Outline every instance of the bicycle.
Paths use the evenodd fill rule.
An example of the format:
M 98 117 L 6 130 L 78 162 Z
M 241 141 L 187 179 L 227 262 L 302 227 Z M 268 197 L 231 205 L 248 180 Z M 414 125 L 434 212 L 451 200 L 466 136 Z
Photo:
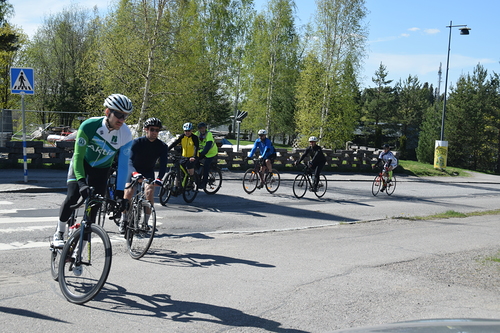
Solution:
M 372 184 L 372 193 L 375 197 L 380 191 L 386 190 L 385 191 L 389 196 L 393 194 L 397 183 L 395 175 L 393 174 L 390 183 L 388 180 L 388 176 L 386 168 L 382 168 L 379 173 L 375 178 Z
M 111 244 L 109 237 L 104 229 L 91 221 L 90 213 L 92 207 L 104 201 L 103 197 L 94 193 L 94 189 L 90 188 L 91 193 L 89 198 L 81 201 L 75 205 L 70 207 L 74 210 L 78 209 L 85 201 L 85 206 L 83 218 L 79 226 L 72 232 L 61 251 L 60 256 L 58 270 L 58 280 L 61 291 L 67 300 L 72 303 L 79 304 L 85 303 L 93 299 L 100 291 L 106 282 L 111 266 L 112 255 Z
M 319 198 L 323 197 L 327 190 L 327 180 L 325 174 L 320 174 L 320 178 L 318 183 L 317 188 L 314 188 L 314 176 L 312 172 L 311 168 L 305 165 L 301 174 L 298 174 L 295 178 L 293 184 L 293 192 L 296 198 L 302 198 L 305 194 L 308 188 Z
M 208 179 L 206 185 L 203 189 L 206 194 L 211 195 L 217 193 L 221 187 L 222 183 L 222 174 L 221 170 L 217 165 L 214 160 L 210 165 L 210 170 L 208 174 Z M 198 179 L 201 180 L 203 176 L 203 170 L 205 166 L 203 162 L 199 161 L 199 166 L 194 170 L 197 174 Z
M 174 155 L 169 155 L 169 160 L 173 162 L 174 164 L 173 168 L 164 176 L 163 183 L 160 192 L 159 197 L 161 205 L 165 206 L 171 196 L 177 196 L 182 194 L 183 198 L 186 203 L 191 203 L 197 195 L 198 191 L 198 178 L 196 172 L 191 176 L 189 174 L 186 168 L 181 164 L 181 157 Z
M 111 167 L 109 176 L 107 181 L 106 188 L 105 197 L 104 195 L 105 200 L 102 204 L 98 212 L 97 217 L 97 224 L 104 228 L 105 220 L 108 215 L 109 219 L 114 221 L 116 225 L 119 225 L 119 221 L 121 216 L 120 205 L 116 201 L 115 195 L 116 187 L 116 169 L 113 167 Z
M 135 197 L 134 195 L 131 205 L 128 211 L 128 221 L 125 227 L 125 237 L 130 256 L 134 259 L 139 259 L 144 256 L 151 246 L 156 229 L 156 212 L 152 203 L 146 198 L 145 189 L 147 184 L 153 184 L 155 179 L 143 179 L 139 185 L 138 179 L 134 179 L 128 188 L 132 187 L 136 189 Z M 146 216 L 149 209 L 149 219 L 146 221 Z
M 254 168 L 249 168 L 245 173 L 243 177 L 243 188 L 246 193 L 250 194 L 254 192 L 256 188 L 261 188 L 265 186 L 268 192 L 272 194 L 276 192 L 280 185 L 280 175 L 276 169 L 273 169 L 269 172 L 265 173 L 264 183 L 263 185 L 259 175 L 260 171 L 261 164 L 259 158 L 253 158 Z M 264 166 L 267 169 L 268 168 Z

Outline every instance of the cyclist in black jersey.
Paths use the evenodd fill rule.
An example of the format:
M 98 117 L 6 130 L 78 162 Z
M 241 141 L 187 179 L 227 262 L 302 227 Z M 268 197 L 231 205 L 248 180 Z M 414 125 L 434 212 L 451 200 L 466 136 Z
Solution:
M 322 150 L 321 146 L 317 145 L 318 138 L 312 135 L 309 139 L 310 146 L 306 150 L 299 160 L 295 162 L 295 165 L 300 164 L 305 157 L 309 155 L 310 157 L 309 165 L 308 165 L 311 170 L 314 170 L 314 178 L 313 191 L 316 190 L 320 179 L 320 175 L 323 168 L 326 162 L 326 158 Z
M 131 153 L 129 163 L 130 181 L 132 177 L 140 180 L 144 178 L 149 179 L 155 179 L 154 184 L 148 184 L 146 188 L 146 197 L 153 205 L 154 201 L 154 192 L 155 186 L 161 186 L 164 175 L 166 171 L 168 147 L 164 142 L 157 138 L 162 126 L 162 122 L 157 118 L 148 118 L 144 123 L 145 136 L 136 139 L 132 142 Z M 124 211 L 122 215 L 119 226 L 120 233 L 124 233 L 127 220 L 127 215 Z M 125 190 L 125 199 L 131 200 L 134 192 L 134 188 L 129 188 Z M 155 166 L 157 161 L 159 161 L 159 174 L 155 178 Z M 146 222 L 150 215 L 145 214 Z

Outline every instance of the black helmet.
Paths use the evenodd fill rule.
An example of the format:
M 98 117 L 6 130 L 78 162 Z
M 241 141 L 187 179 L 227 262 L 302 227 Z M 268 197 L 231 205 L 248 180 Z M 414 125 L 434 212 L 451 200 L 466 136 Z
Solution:
M 198 129 L 203 127 L 207 127 L 206 123 L 204 122 L 200 122 L 198 125 Z
M 384 144 L 382 147 L 384 149 L 389 148 L 391 147 L 387 144 Z
M 162 124 L 160 120 L 157 118 L 153 117 L 148 119 L 144 122 L 144 127 L 147 128 L 147 127 L 152 126 L 159 127 L 160 129 L 162 128 Z

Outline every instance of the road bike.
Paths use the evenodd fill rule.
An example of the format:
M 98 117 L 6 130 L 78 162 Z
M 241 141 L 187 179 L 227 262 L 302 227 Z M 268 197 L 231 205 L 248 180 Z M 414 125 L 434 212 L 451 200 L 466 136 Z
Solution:
M 391 179 L 392 180 L 388 181 L 388 173 L 387 168 L 383 167 L 375 178 L 372 184 L 372 193 L 375 197 L 379 192 L 381 192 L 385 191 L 387 195 L 391 196 L 394 192 L 397 184 L 396 176 L 393 174 Z
M 203 189 L 206 194 L 211 195 L 217 193 L 221 187 L 222 183 L 222 174 L 221 169 L 216 165 L 218 164 L 214 161 L 209 165 L 210 170 L 208 174 L 208 179 L 206 185 Z M 203 173 L 205 165 L 201 160 L 198 167 L 195 170 L 195 171 L 200 182 L 203 177 Z
M 145 188 L 146 190 L 146 185 L 154 183 L 154 179 L 143 179 L 140 184 L 138 179 L 133 179 L 132 183 L 127 188 L 131 187 L 135 189 L 135 194 L 128 212 L 128 221 L 125 227 L 125 237 L 130 256 L 134 259 L 138 259 L 145 255 L 151 246 L 156 229 L 156 212 L 153 204 L 146 197 Z
M 314 188 L 314 176 L 312 172 L 311 168 L 305 165 L 301 174 L 298 174 L 295 178 L 293 184 L 293 192 L 296 198 L 302 198 L 305 194 L 308 188 L 319 198 L 323 197 L 327 190 L 327 180 L 325 174 L 320 174 L 320 178 L 318 184 L 316 188 Z
M 100 291 L 106 282 L 111 266 L 112 254 L 111 243 L 109 237 L 104 229 L 91 221 L 91 208 L 104 202 L 104 198 L 98 194 L 94 194 L 94 190 L 91 186 L 89 199 L 83 200 L 71 207 L 75 211 L 85 202 L 84 214 L 83 218 L 79 226 L 72 232 L 61 251 L 59 256 L 58 275 L 57 279 L 61 290 L 66 299 L 70 302 L 77 304 L 83 304 L 93 299 Z
M 262 185 L 261 177 L 259 176 L 261 165 L 259 158 L 253 158 L 254 167 L 248 169 L 245 173 L 243 177 L 243 188 L 246 193 L 251 194 L 258 188 L 260 189 L 265 186 L 268 192 L 272 194 L 276 192 L 280 185 L 280 175 L 276 169 L 272 169 L 270 172 L 266 172 L 267 168 L 264 164 L 264 182 Z
M 190 203 L 194 200 L 198 193 L 198 179 L 196 171 L 191 177 L 181 161 L 183 158 L 176 155 L 169 155 L 169 161 L 173 161 L 174 165 L 168 173 L 164 177 L 159 196 L 160 202 L 164 207 L 172 195 L 177 196 L 182 194 L 183 198 L 186 203 Z
M 116 200 L 115 194 L 116 192 L 116 167 L 111 167 L 109 175 L 106 186 L 105 199 L 99 209 L 96 220 L 97 220 L 97 224 L 104 228 L 106 217 L 114 221 L 116 225 L 119 225 L 119 221 L 121 216 L 120 205 Z

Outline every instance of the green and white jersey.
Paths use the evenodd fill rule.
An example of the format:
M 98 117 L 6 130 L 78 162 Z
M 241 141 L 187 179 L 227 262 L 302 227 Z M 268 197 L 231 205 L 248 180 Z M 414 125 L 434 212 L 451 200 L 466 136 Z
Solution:
M 130 156 L 130 151 L 132 140 L 132 135 L 130 130 L 126 124 L 123 124 L 119 130 L 109 130 L 106 125 L 106 117 L 92 117 L 83 122 L 78 130 L 72 159 L 68 176 L 68 181 L 76 181 L 86 177 L 84 166 L 84 161 L 94 168 L 109 168 L 112 164 L 117 153 L 120 152 L 118 158 L 118 170 L 117 189 L 123 190 L 128 174 L 128 163 Z

